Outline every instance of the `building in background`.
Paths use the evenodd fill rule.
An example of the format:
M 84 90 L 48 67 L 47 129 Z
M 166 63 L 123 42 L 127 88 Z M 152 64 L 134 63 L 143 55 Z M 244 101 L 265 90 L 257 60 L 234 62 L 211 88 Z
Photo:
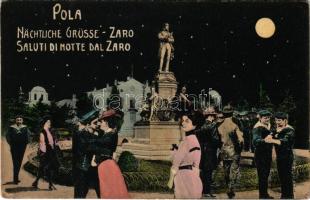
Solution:
M 29 96 L 28 103 L 30 107 L 31 105 L 31 107 L 36 104 L 41 100 L 42 103 L 45 104 L 50 105 L 51 103 L 48 99 L 48 94 L 44 88 L 40 86 L 36 86 L 35 87 L 34 86 L 30 92 L 29 91 Z
M 115 80 L 114 84 L 118 90 L 120 98 L 121 98 L 122 110 L 124 113 L 124 122 L 121 129 L 119 134 L 123 137 L 133 137 L 133 124 L 141 119 L 140 114 L 141 110 L 139 110 L 143 103 L 144 98 L 146 97 L 147 93 L 150 93 L 150 88 L 148 82 L 144 84 L 138 81 L 132 77 L 127 77 L 127 81 L 119 81 Z M 87 95 L 93 97 L 96 107 L 103 109 L 107 108 L 108 103 L 108 99 L 111 95 L 113 87 L 107 84 L 105 88 L 99 89 L 95 89 L 92 91 L 87 92 Z

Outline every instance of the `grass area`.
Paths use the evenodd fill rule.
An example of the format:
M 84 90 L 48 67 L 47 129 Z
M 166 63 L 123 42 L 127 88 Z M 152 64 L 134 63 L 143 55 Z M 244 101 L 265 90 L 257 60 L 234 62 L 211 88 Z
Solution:
M 168 181 L 171 164 L 171 162 L 165 161 L 155 161 L 137 160 L 138 164 L 137 170 L 128 172 L 123 171 L 123 175 L 130 191 L 159 192 L 173 192 L 166 185 Z M 252 190 L 258 188 L 258 182 L 256 168 L 245 166 L 241 166 L 240 170 L 240 174 L 238 183 L 236 187 L 237 191 Z M 296 157 L 295 161 L 294 176 L 295 182 L 301 182 L 310 177 L 310 161 L 306 159 Z M 62 159 L 61 163 L 62 163 L 59 173 L 55 180 L 58 184 L 67 185 L 72 185 L 72 180 L 71 159 Z M 215 177 L 214 178 L 216 187 L 215 188 L 215 192 L 224 192 L 226 189 L 224 177 L 224 172 L 222 167 L 218 167 L 215 173 Z M 279 186 L 279 181 L 277 172 L 275 164 L 273 162 L 272 166 L 273 166 L 270 176 L 270 187 L 274 187 Z M 32 164 L 28 162 L 24 167 L 28 171 L 35 174 L 37 169 Z

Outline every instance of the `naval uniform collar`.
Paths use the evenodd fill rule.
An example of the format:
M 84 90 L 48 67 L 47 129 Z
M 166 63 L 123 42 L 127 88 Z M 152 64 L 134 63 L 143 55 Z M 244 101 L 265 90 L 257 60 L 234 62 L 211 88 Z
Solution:
M 11 126 L 11 127 L 17 130 L 19 130 L 25 127 L 26 127 L 26 126 L 22 124 L 21 126 L 17 126 L 16 124 L 12 125 Z

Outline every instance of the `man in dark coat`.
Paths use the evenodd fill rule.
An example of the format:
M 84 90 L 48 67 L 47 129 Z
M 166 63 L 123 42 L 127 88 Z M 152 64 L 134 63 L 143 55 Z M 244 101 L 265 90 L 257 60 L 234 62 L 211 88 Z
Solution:
M 90 145 L 94 142 L 95 138 L 94 132 L 96 128 L 94 124 L 90 125 L 93 120 L 98 116 L 98 112 L 92 111 L 82 117 L 82 118 L 78 124 L 79 126 L 77 131 L 75 131 L 72 140 L 72 156 L 73 162 L 72 162 L 74 186 L 74 198 L 86 198 L 89 189 L 92 185 L 96 191 L 98 198 L 100 194 L 99 187 L 99 182 L 97 170 L 97 167 L 92 167 L 91 164 L 92 157 L 94 153 L 89 150 Z
M 10 126 L 6 135 L 6 139 L 9 145 L 10 145 L 10 149 L 12 157 L 13 165 L 13 182 L 14 184 L 18 184 L 20 182 L 19 177 L 19 173 L 24 155 L 27 145 L 29 141 L 30 132 L 26 125 L 23 124 L 23 116 L 19 115 L 15 117 L 15 124 L 14 124 Z
M 197 133 L 197 137 L 199 141 L 202 150 L 201 157 L 200 167 L 201 171 L 201 176 L 200 174 L 203 184 L 203 193 L 205 197 L 215 197 L 211 192 L 212 175 L 213 171 L 217 168 L 217 150 L 220 148 L 221 144 L 217 127 L 215 120 L 217 114 L 213 108 L 209 107 L 204 114 L 206 118 L 206 120 L 204 124 Z
M 254 157 L 257 169 L 258 174 L 259 188 L 259 198 L 264 199 L 269 199 L 274 197 L 269 196 L 268 191 L 268 179 L 270 171 L 272 158 L 272 144 L 266 142 L 266 139 L 271 138 L 272 138 L 272 133 L 270 129 L 271 129 L 270 120 L 271 113 L 267 110 L 262 110 L 258 112 L 259 118 L 259 120 L 255 125 L 253 129 L 253 144 L 255 149 L 254 153 Z
M 266 143 L 271 143 L 275 145 L 276 154 L 277 168 L 279 177 L 281 184 L 281 199 L 294 199 L 293 184 L 293 178 L 292 169 L 294 157 L 293 152 L 294 138 L 295 132 L 294 128 L 288 125 L 288 114 L 283 112 L 279 112 L 275 114 L 276 131 L 273 134 L 273 138 L 266 139 Z
M 250 127 L 250 123 L 249 119 L 247 115 L 248 115 L 248 113 L 247 111 L 243 111 L 239 113 L 240 119 L 242 126 L 240 128 L 243 133 L 244 139 L 244 150 L 246 151 L 250 151 L 251 141 L 251 131 L 252 127 Z

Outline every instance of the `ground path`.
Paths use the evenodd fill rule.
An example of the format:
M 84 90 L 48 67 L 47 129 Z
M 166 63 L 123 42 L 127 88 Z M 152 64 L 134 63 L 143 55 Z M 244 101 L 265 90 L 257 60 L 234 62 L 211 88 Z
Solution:
M 20 176 L 21 183 L 18 185 L 5 184 L 12 181 L 12 163 L 8 145 L 2 137 L 1 144 L 1 186 L 2 196 L 6 198 L 73 198 L 73 187 L 64 186 L 60 185 L 55 185 L 57 190 L 52 191 L 47 191 L 48 183 L 44 181 L 40 180 L 39 185 L 40 190 L 35 190 L 30 186 L 34 179 L 34 176 L 23 169 L 21 169 Z M 302 199 L 310 199 L 310 180 L 307 181 L 302 183 L 296 184 L 295 189 L 295 198 Z M 165 193 L 150 193 L 134 192 L 130 192 L 130 196 L 133 198 L 173 198 L 173 194 Z M 237 192 L 236 194 L 236 198 L 249 199 L 249 198 L 256 199 L 258 196 L 258 190 L 251 190 L 253 191 Z M 280 198 L 280 192 L 279 188 L 269 190 L 270 194 L 276 198 Z M 88 194 L 87 198 L 96 198 L 95 190 L 90 190 Z M 32 151 L 29 146 L 26 151 L 23 163 L 27 162 L 27 155 Z M 226 193 L 219 193 L 221 194 L 216 194 L 217 198 L 227 198 Z M 309 151 L 300 151 L 298 153 L 309 157 Z

